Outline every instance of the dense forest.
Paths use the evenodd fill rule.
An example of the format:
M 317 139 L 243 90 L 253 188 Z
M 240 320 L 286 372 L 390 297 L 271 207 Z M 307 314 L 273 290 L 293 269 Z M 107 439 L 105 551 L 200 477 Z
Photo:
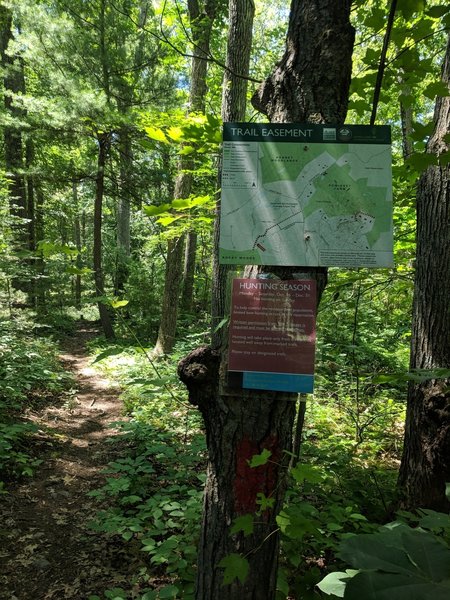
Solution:
M 257 0 L 5 0 L 0 2 L 1 120 L 0 181 L 0 554 L 0 597 L 16 600 L 48 599 L 312 600 L 322 598 L 354 600 L 444 600 L 450 596 L 450 5 L 442 0 L 275 0 L 269 4 Z M 223 122 L 391 126 L 394 268 L 219 264 L 218 254 L 220 221 Z M 232 278 L 313 280 L 317 290 L 317 330 L 313 394 L 226 387 Z

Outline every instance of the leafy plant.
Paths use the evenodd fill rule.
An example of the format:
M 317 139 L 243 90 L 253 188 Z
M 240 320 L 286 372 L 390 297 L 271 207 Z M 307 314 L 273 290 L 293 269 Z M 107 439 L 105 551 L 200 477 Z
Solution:
M 162 570 L 171 583 L 155 595 L 148 591 L 148 598 L 173 598 L 178 592 L 186 599 L 193 598 L 196 550 L 199 528 L 203 476 L 195 474 L 204 450 L 203 437 L 194 437 L 181 447 L 171 432 L 165 432 L 138 421 L 123 425 L 124 435 L 129 445 L 124 456 L 109 464 L 107 471 L 108 478 L 104 487 L 90 494 L 100 500 L 108 500 L 112 505 L 110 509 L 100 511 L 92 525 L 93 530 L 119 535 L 125 540 L 139 544 L 141 551 L 147 555 L 148 569 Z
M 450 545 L 442 537 L 421 527 L 415 529 L 398 521 L 380 528 L 377 533 L 357 535 L 344 539 L 340 542 L 337 556 L 345 562 L 351 565 L 354 569 L 329 574 L 318 585 L 319 589 L 326 594 L 344 598 L 346 600 L 359 600 L 363 598 L 369 600 L 423 600 L 427 598 L 439 600 L 448 598 L 450 593 Z M 445 529 L 450 529 L 450 516 L 429 511 L 419 520 L 422 525 L 430 524 L 435 528 L 437 522 L 441 528 L 446 522 Z
M 32 456 L 29 450 L 29 438 L 37 429 L 34 424 L 24 421 L 21 412 L 31 405 L 37 405 L 57 395 L 72 382 L 70 375 L 63 370 L 57 359 L 57 346 L 50 339 L 31 334 L 34 329 L 32 323 L 24 318 L 19 318 L 15 322 L 0 319 L 0 474 L 3 478 L 8 479 L 24 475 L 32 475 L 36 466 L 40 464 L 40 460 Z

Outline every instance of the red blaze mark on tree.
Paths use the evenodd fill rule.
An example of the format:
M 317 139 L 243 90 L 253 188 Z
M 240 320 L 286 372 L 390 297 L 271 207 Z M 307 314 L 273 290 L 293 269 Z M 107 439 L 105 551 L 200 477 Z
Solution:
M 278 438 L 272 435 L 258 443 L 249 438 L 245 437 L 239 442 L 236 451 L 236 473 L 234 481 L 234 503 L 235 513 L 238 515 L 254 513 L 258 507 L 256 503 L 258 493 L 262 493 L 269 498 L 275 490 L 278 479 L 279 460 L 281 456 L 281 452 L 278 446 Z M 272 454 L 266 464 L 255 467 L 250 467 L 249 463 L 253 456 L 261 454 L 263 449 L 269 450 Z

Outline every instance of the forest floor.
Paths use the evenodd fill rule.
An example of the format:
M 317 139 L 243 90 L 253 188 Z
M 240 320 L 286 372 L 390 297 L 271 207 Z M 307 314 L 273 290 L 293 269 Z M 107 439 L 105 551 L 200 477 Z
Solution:
M 106 481 L 103 470 L 108 463 L 116 458 L 121 445 L 107 443 L 107 439 L 118 435 L 118 430 L 110 427 L 112 423 L 123 420 L 123 406 L 119 399 L 120 389 L 97 373 L 90 365 L 86 343 L 98 334 L 90 323 L 82 323 L 74 336 L 64 341 L 61 359 L 66 369 L 73 372 L 77 389 L 75 394 L 54 399 L 52 403 L 30 409 L 26 415 L 27 420 L 34 422 L 40 430 L 31 441 L 33 455 L 42 460 L 34 475 L 9 488 L 9 492 L 0 498 L 0 598 L 7 600 L 84 600 L 94 593 L 102 597 L 105 590 L 128 583 L 139 559 L 129 555 L 130 549 L 119 537 L 93 532 L 88 525 L 100 506 L 87 493 L 98 488 Z

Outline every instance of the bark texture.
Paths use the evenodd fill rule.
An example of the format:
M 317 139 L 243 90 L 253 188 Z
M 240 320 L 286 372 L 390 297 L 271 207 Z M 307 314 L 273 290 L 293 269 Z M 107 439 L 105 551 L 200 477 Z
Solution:
M 196 231 L 192 230 L 187 233 L 186 237 L 184 261 L 183 276 L 183 287 L 181 301 L 181 310 L 187 313 L 192 313 L 194 302 L 194 282 L 195 276 L 196 256 L 198 237 Z
M 200 409 L 204 417 L 209 455 L 202 531 L 199 550 L 197 589 L 197 600 L 274 600 L 279 543 L 276 516 L 283 502 L 288 459 L 286 452 L 291 449 L 297 394 L 236 390 L 226 388 L 226 335 L 214 337 L 212 347 L 198 348 L 179 364 L 179 375 L 188 387 L 190 401 Z M 349 21 L 350 4 L 348 0 L 293 0 L 285 55 L 254 97 L 253 103 L 273 121 L 290 122 L 343 123 L 346 114 L 354 33 Z M 257 277 L 261 272 L 270 273 L 283 279 L 298 277 L 314 277 L 317 281 L 319 297 L 326 284 L 326 269 L 306 269 L 300 266 L 295 268 L 277 267 L 250 267 L 246 269 L 245 277 Z M 248 562 L 249 572 L 243 584 L 237 579 L 223 586 L 223 569 L 219 566 L 222 559 L 232 554 L 238 554 Z M 227 268 L 215 265 L 213 323 L 226 314 Z M 248 514 L 254 515 L 254 531 L 245 537 L 241 531 L 231 535 L 231 527 L 236 518 Z M 237 104 L 222 112 L 224 120 L 242 120 L 246 117 L 241 105 Z M 265 449 L 271 451 L 270 462 L 251 469 L 248 461 Z M 240 0 L 232 3 L 241 24 L 246 20 L 238 15 L 250 3 Z M 224 85 L 224 100 L 232 96 L 233 88 Z M 260 505 L 262 498 L 270 498 L 270 506 Z M 239 46 L 243 34 L 239 37 L 230 41 Z
M 450 369 L 450 166 L 444 162 L 442 166 L 431 166 L 421 176 L 417 192 L 417 236 L 416 263 L 410 367 L 414 369 Z M 411 382 L 409 386 L 404 450 L 400 470 L 399 483 L 403 506 L 410 509 L 422 507 L 448 512 L 450 508 L 450 503 L 445 494 L 446 483 L 450 482 L 450 397 L 448 391 L 449 380 L 435 379 L 420 384 Z M 438 156 L 449 151 L 450 117 L 450 97 L 437 98 L 435 113 L 435 127 L 426 150 Z M 443 81 L 450 86 L 450 35 L 449 37 L 443 69 Z
M 224 121 L 234 122 L 245 119 L 247 86 L 246 76 L 248 76 L 249 65 L 252 42 L 252 30 L 255 8 L 253 0 L 230 0 L 229 5 L 229 17 L 228 48 L 226 60 L 226 67 L 223 80 L 222 109 L 222 117 Z
M 218 396 L 217 391 L 220 363 L 220 354 L 209 347 L 203 347 L 196 350 L 179 364 L 179 377 L 188 387 L 191 401 L 197 405 L 205 419 L 209 457 L 204 502 L 204 518 L 199 551 L 197 589 L 196 596 L 198 600 L 268 600 L 273 598 L 276 584 L 278 541 L 276 532 L 275 517 L 281 507 L 282 495 L 276 492 L 288 463 L 288 457 L 282 450 L 288 446 L 295 409 L 295 402 L 285 394 L 268 393 L 256 396 L 250 392 Z M 244 584 L 236 579 L 229 585 L 223 586 L 223 570 L 219 566 L 220 560 L 233 553 L 238 553 L 249 561 L 249 573 Z M 242 532 L 231 535 L 230 530 L 234 520 L 243 515 L 254 515 L 254 532 L 246 537 Z M 271 452 L 270 462 L 263 466 L 251 468 L 248 463 L 254 455 L 260 454 L 264 448 Z M 258 503 L 262 495 L 274 503 L 271 507 L 263 510 Z
M 131 134 L 129 128 L 123 127 L 120 132 L 119 136 L 120 144 L 120 193 L 117 204 L 117 230 L 116 234 L 117 248 L 115 284 L 115 294 L 119 295 L 124 292 L 126 282 L 128 280 L 131 245 L 130 227 L 131 221 L 131 191 L 133 188 L 132 182 L 133 162 L 133 156 Z
M 105 294 L 104 285 L 104 280 L 102 264 L 102 212 L 104 193 L 104 174 L 106 162 L 110 147 L 110 133 L 103 133 L 98 135 L 98 159 L 95 194 L 93 234 L 93 257 L 94 279 L 96 295 L 103 298 Z M 110 314 L 108 308 L 104 302 L 100 300 L 98 306 L 102 328 L 106 338 L 111 339 L 115 337 Z
M 178 311 L 178 303 L 180 291 L 180 281 L 182 273 L 182 263 L 184 244 L 183 236 L 168 240 L 167 248 L 164 288 L 158 336 L 153 353 L 156 356 L 168 354 L 174 346 Z
M 309 0 L 305 1 L 293 0 L 291 4 L 291 11 L 285 53 L 273 72 L 259 89 L 252 99 L 253 106 L 268 116 L 271 121 L 325 123 L 343 123 L 347 112 L 348 92 L 351 76 L 351 58 L 353 50 L 354 32 L 348 18 L 351 0 Z

